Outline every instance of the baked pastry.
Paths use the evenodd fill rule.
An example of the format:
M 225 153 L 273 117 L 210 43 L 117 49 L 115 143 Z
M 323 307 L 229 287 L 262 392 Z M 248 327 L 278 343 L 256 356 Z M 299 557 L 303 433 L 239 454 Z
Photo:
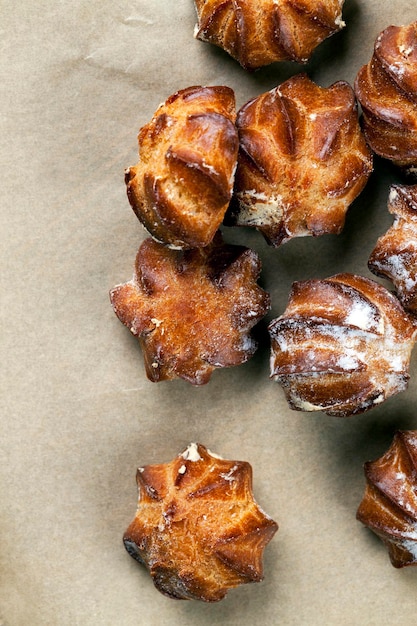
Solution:
M 214 369 L 238 365 L 248 360 L 254 354 L 257 344 L 250 334 L 252 328 L 270 309 L 270 296 L 256 283 L 261 267 L 260 259 L 254 251 L 245 247 L 225 244 L 219 232 L 212 243 L 204 248 L 182 251 L 169 249 L 151 238 L 145 239 L 137 253 L 134 276 L 131 281 L 113 288 L 109 294 L 115 313 L 138 339 L 143 350 L 147 377 L 154 382 L 180 377 L 198 386 L 208 382 Z
M 338 234 L 343 229 L 347 209 L 364 187 L 372 170 L 372 157 L 360 129 L 356 104 L 352 88 L 346 82 L 340 81 L 327 88 L 319 87 L 304 74 L 297 74 L 276 88 L 253 99 L 241 108 L 237 116 L 240 144 L 238 163 L 235 180 L 235 194 L 225 220 L 227 225 L 248 226 L 258 228 L 270 245 L 277 246 L 293 238 L 309 235 Z
M 125 178 L 128 198 L 135 214 L 153 237 L 163 243 L 180 248 L 202 247 L 208 245 L 221 224 L 232 194 L 238 147 L 238 135 L 234 124 L 236 115 L 234 91 L 228 87 L 222 86 L 203 87 L 197 86 L 179 91 L 171 96 L 158 108 L 151 121 L 141 129 L 138 136 L 139 162 L 126 170 Z
M 387 232 L 379 238 L 374 249 L 371 254 L 368 263 L 369 268 L 375 274 L 390 279 L 393 283 L 399 298 L 404 308 L 417 315 L 417 185 L 392 185 L 389 196 L 388 205 L 389 212 L 394 215 L 394 222 Z
M 319 411 L 341 417 L 364 412 L 380 404 L 389 397 L 406 389 L 409 378 L 409 365 L 411 352 L 417 336 L 417 321 L 404 311 L 397 298 L 381 285 L 372 280 L 343 272 L 325 280 L 316 279 L 297 282 L 293 284 L 286 310 L 282 316 L 272 321 L 269 327 L 271 339 L 271 376 L 282 385 L 291 408 L 306 411 Z
M 364 495 L 357 512 L 357 519 L 379 536 L 388 549 L 390 559 L 394 567 L 400 568 L 406 566 L 417 565 L 417 430 L 397 431 L 388 451 L 378 460 L 365 463 L 364 469 L 367 483 Z
M 248 462 L 224 460 L 199 444 L 192 443 L 180 454 L 169 463 L 145 466 L 137 471 L 137 482 L 139 489 L 139 501 L 136 516 L 124 534 L 124 545 L 131 556 L 147 567 L 158 590 L 169 597 L 176 599 L 191 599 L 212 602 L 221 600 L 230 589 L 242 584 L 261 581 L 263 577 L 262 557 L 264 549 L 279 527 L 255 502 L 252 490 L 252 468 Z
M 376 40 L 373 55 L 369 63 L 361 68 L 355 80 L 355 93 L 362 107 L 364 133 L 369 144 L 375 153 L 412 174 L 417 166 L 417 21 L 405 26 L 390 26 L 380 33 Z
M 323 0 L 319 2 L 311 0 L 195 0 L 198 19 L 198 23 L 195 29 L 195 38 L 214 44 L 224 49 L 246 69 L 253 70 L 276 61 L 292 60 L 301 63 L 307 62 L 315 49 L 322 41 L 342 29 L 346 25 L 342 19 L 342 7 L 345 0 Z

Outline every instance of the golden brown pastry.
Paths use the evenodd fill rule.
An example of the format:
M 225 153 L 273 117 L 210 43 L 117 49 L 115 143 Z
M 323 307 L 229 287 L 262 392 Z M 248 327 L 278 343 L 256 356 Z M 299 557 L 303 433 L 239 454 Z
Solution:
M 355 82 L 355 93 L 362 107 L 364 132 L 370 146 L 375 153 L 412 173 L 417 166 L 417 21 L 405 26 L 389 26 L 376 39 L 373 55 L 369 63 L 360 69 Z
M 342 417 L 363 412 L 380 404 L 389 397 L 406 389 L 409 378 L 409 365 L 411 352 L 417 336 L 417 321 L 404 311 L 397 298 L 381 285 L 372 280 L 355 275 L 344 273 L 323 280 L 317 279 L 298 282 L 293 284 L 286 310 L 282 316 L 272 321 L 269 327 L 272 345 L 271 350 L 271 376 L 282 385 L 291 408 L 306 411 L 322 411 L 328 414 Z
M 390 559 L 394 567 L 400 568 L 406 566 L 417 565 L 417 430 L 397 431 L 389 449 L 381 458 L 375 461 L 365 463 L 364 469 L 367 483 L 363 499 L 357 511 L 357 519 L 379 536 L 388 549 Z
M 299 74 L 286 81 L 278 87 L 255 98 L 242 107 L 237 116 L 240 144 L 238 163 L 235 180 L 235 194 L 224 222 L 229 225 L 256 227 L 271 245 L 277 246 L 293 238 L 310 235 L 317 236 L 329 233 L 338 234 L 343 229 L 347 209 L 366 184 L 372 169 L 372 157 L 359 127 L 358 116 L 353 90 L 346 82 L 340 81 L 327 88 L 319 87 L 304 74 Z
M 198 18 L 198 23 L 195 30 L 195 37 L 223 48 L 246 69 L 253 70 L 276 61 L 292 60 L 301 63 L 307 62 L 314 50 L 322 41 L 342 29 L 346 25 L 342 19 L 343 0 L 195 0 Z
M 369 258 L 368 265 L 371 271 L 377 275 L 390 279 L 393 283 L 399 298 L 404 308 L 417 315 L 417 185 L 393 185 L 390 190 L 388 205 L 389 212 L 394 215 L 394 222 L 387 232 L 379 238 L 376 245 Z
M 147 567 L 158 590 L 169 597 L 176 599 L 191 599 L 212 602 L 221 600 L 230 589 L 242 584 L 261 581 L 263 577 L 262 557 L 264 549 L 279 527 L 255 502 L 252 490 L 252 468 L 248 462 L 223 460 L 199 444 L 192 443 L 170 463 L 146 466 L 138 470 L 139 503 L 136 515 L 123 537 L 125 547 L 131 556 Z
M 133 280 L 111 289 L 110 296 L 115 313 L 139 340 L 143 351 L 147 376 L 153 383 L 179 377 L 199 386 L 208 382 L 214 369 L 238 365 L 248 360 L 254 353 L 257 346 L 250 334 L 252 328 L 270 309 L 270 296 L 256 283 L 261 267 L 259 256 L 252 250 L 246 247 L 224 244 L 219 232 L 212 243 L 205 248 L 182 251 L 170 249 L 149 238 L 143 242 L 137 254 Z
M 125 176 L 128 197 L 135 214 L 154 238 L 173 247 L 184 248 L 200 247 L 208 245 L 221 224 L 232 194 L 238 147 L 237 131 L 234 124 L 236 115 L 233 89 L 223 86 L 204 87 L 196 86 L 182 90 L 172 95 L 158 108 L 151 121 L 141 129 L 138 136 L 139 158 L 137 165 L 128 169 Z

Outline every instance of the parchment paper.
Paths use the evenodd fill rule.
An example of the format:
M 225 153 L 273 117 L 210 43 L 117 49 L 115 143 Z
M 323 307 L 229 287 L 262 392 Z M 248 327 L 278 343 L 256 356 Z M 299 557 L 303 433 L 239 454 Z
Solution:
M 279 386 L 269 380 L 269 349 L 265 323 L 283 312 L 292 281 L 350 271 L 368 276 L 367 259 L 377 239 L 393 221 L 386 208 L 389 184 L 403 181 L 392 167 L 378 160 L 368 186 L 349 211 L 345 231 L 339 236 L 297 239 L 275 250 L 268 247 L 260 234 L 248 229 L 224 229 L 225 240 L 254 247 L 263 261 L 261 283 L 272 295 L 273 309 L 260 330 L 261 342 L 256 356 L 244 366 L 215 372 L 209 385 L 198 389 L 182 381 L 154 384 L 146 379 L 139 344 L 115 317 L 109 302 L 108 289 L 131 278 L 136 251 L 146 234 L 130 208 L 125 194 L 124 169 L 137 161 L 137 133 L 162 101 L 178 89 L 199 84 L 227 84 L 235 90 L 238 106 L 302 70 L 324 87 L 341 78 L 352 83 L 360 66 L 370 59 L 375 38 L 386 25 L 412 22 L 417 16 L 413 1 L 346 0 L 343 14 L 348 27 L 322 44 L 306 67 L 284 62 L 249 74 L 224 52 L 192 38 L 196 17 L 192 0 L 121 1 L 95 0 L 1 2 L 1 146 L 2 186 L 1 307 L 2 408 L 0 522 L 0 626 L 187 626 L 219 624 L 238 625 L 386 625 L 414 623 L 417 606 L 417 568 L 395 571 L 381 542 L 354 518 L 365 487 L 362 464 L 386 451 L 396 429 L 417 428 L 417 353 L 413 353 L 409 389 L 366 414 L 346 419 L 290 411 Z M 156 591 L 147 572 L 129 557 L 122 544 L 122 535 L 137 510 L 136 468 L 140 465 L 169 461 L 192 441 L 199 441 L 225 458 L 249 461 L 253 466 L 255 499 L 281 527 L 264 553 L 265 581 L 231 591 L 224 601 L 214 604 L 169 600 Z

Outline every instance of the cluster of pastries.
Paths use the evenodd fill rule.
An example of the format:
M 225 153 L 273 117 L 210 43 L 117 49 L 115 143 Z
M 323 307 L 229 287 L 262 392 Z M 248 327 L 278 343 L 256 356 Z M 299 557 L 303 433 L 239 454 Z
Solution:
M 378 36 L 371 60 L 359 71 L 353 88 L 342 80 L 326 88 L 318 86 L 305 74 L 299 74 L 244 104 L 237 112 L 234 91 L 227 86 L 194 86 L 174 93 L 157 110 L 149 123 L 139 129 L 139 162 L 126 170 L 127 193 L 132 209 L 151 236 L 140 245 L 132 279 L 111 289 L 110 298 L 116 315 L 140 341 L 148 377 L 153 382 L 180 378 L 197 386 L 207 383 L 215 369 L 243 364 L 257 349 L 251 331 L 271 309 L 270 295 L 257 284 L 262 266 L 258 255 L 249 248 L 224 243 L 219 229 L 222 225 L 255 227 L 274 248 L 296 237 L 341 233 L 347 210 L 365 186 L 373 169 L 373 152 L 413 175 L 417 169 L 417 24 L 389 27 Z M 417 185 L 392 185 L 387 206 L 394 219 L 392 227 L 379 238 L 367 262 L 372 273 L 392 281 L 395 294 L 374 280 L 348 273 L 293 283 L 285 313 L 269 323 L 271 378 L 279 382 L 292 409 L 344 417 L 366 412 L 408 387 L 411 352 L 417 339 Z M 137 514 L 123 536 L 128 553 L 147 567 L 157 588 L 170 598 L 218 601 L 237 585 L 262 580 L 262 553 L 279 526 L 263 512 L 253 499 L 250 464 L 222 459 L 199 444 L 192 444 L 171 462 L 138 469 L 139 500 Z M 247 70 L 282 60 L 306 62 L 319 43 L 345 26 L 341 17 L 343 0 L 314 3 L 309 0 L 195 0 L 198 17 L 196 37 L 222 47 Z M 397 432 L 391 447 L 381 459 L 365 464 L 367 487 L 356 517 L 385 541 L 394 567 L 417 564 L 417 431 Z M 360 121 L 357 101 L 361 106 L 363 130 Z
M 222 600 L 229 590 L 242 584 L 261 581 L 263 577 L 263 551 L 278 529 L 278 525 L 259 507 L 254 498 L 252 488 L 252 468 L 248 462 L 223 459 L 200 444 L 192 443 L 169 463 L 145 466 L 138 469 L 137 482 L 139 489 L 138 508 L 134 519 L 123 535 L 124 545 L 131 556 L 147 567 L 157 589 L 165 595 L 175 599 L 190 599 L 212 602 Z
M 255 284 L 261 270 L 259 257 L 251 250 L 241 251 L 223 243 L 218 231 L 222 224 L 249 225 L 257 228 L 271 245 L 277 246 L 293 237 L 339 233 L 343 227 L 347 209 L 366 184 L 372 169 L 372 156 L 361 133 L 353 90 L 346 82 L 339 82 L 328 88 L 320 88 L 304 74 L 300 74 L 244 106 L 236 113 L 234 92 L 226 86 L 195 86 L 178 91 L 160 105 L 149 123 L 141 128 L 138 136 L 139 162 L 126 170 L 127 195 L 135 214 L 152 237 L 137 254 L 134 280 L 111 291 L 111 300 L 116 314 L 139 340 L 143 349 L 147 377 L 154 382 L 180 377 L 196 385 L 207 383 L 214 368 L 241 364 L 253 355 L 255 344 L 248 331 L 265 316 L 270 307 L 269 296 Z M 154 305 L 150 314 L 150 300 Z

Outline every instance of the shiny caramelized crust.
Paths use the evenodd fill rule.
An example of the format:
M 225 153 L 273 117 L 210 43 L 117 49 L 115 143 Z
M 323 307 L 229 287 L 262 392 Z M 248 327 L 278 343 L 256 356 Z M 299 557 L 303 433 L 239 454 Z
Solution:
M 246 69 L 253 70 L 276 61 L 290 60 L 302 63 L 307 62 L 314 50 L 322 41 L 342 29 L 345 25 L 342 19 L 343 0 L 195 0 L 198 18 L 195 34 L 196 38 L 216 45 L 224 49 Z
M 144 241 L 137 254 L 134 277 L 131 281 L 115 287 L 110 293 L 111 301 L 116 314 L 119 318 L 139 340 L 143 350 L 147 376 L 154 382 L 180 377 L 195 385 L 207 384 L 214 369 L 238 365 L 248 360 L 256 350 L 256 343 L 250 335 L 251 328 L 266 314 L 270 307 L 270 296 L 256 284 L 261 267 L 258 255 L 249 248 L 225 244 L 219 232 L 212 243 L 204 248 L 184 251 L 172 250 L 149 238 Z
M 137 165 L 128 169 L 125 175 L 128 197 L 135 214 L 154 238 L 168 245 L 180 248 L 202 247 L 208 245 L 221 224 L 232 194 L 238 147 L 238 135 L 234 124 L 236 115 L 234 93 L 230 88 L 224 86 L 210 87 L 191 87 L 175 93 L 159 107 L 151 121 L 141 129 L 138 137 L 139 151 L 139 161 Z
M 376 246 L 370 256 L 368 263 L 370 270 L 377 275 L 390 279 L 393 283 L 399 298 L 404 308 L 417 315 L 417 185 L 410 186 L 398 185 L 393 185 L 390 191 L 388 203 L 388 211 L 394 215 L 394 222 L 387 232 L 378 239 Z
M 366 139 L 374 152 L 413 173 L 413 169 L 417 167 L 417 21 L 405 26 L 390 26 L 379 35 L 376 41 L 373 55 L 369 63 L 360 69 L 355 82 L 355 91 L 363 111 L 363 122 Z
M 226 218 L 226 224 L 256 227 L 271 245 L 277 246 L 295 237 L 310 235 L 317 236 L 329 233 L 338 234 L 343 228 L 348 207 L 363 189 L 372 170 L 372 158 L 359 126 L 356 104 L 352 88 L 342 80 L 327 88 L 320 88 L 303 73 L 286 81 L 280 86 L 250 101 L 238 113 L 237 119 L 240 141 L 240 148 L 235 183 L 235 195 Z
M 186 450 L 169 463 L 146 466 L 138 470 L 139 503 L 135 518 L 126 531 L 123 538 L 125 546 L 129 554 L 147 567 L 158 590 L 173 599 L 192 599 L 210 602 L 221 600 L 229 590 L 241 584 L 261 581 L 263 577 L 262 557 L 264 549 L 279 527 L 255 502 L 252 491 L 252 469 L 248 462 L 223 460 L 199 444 L 190 444 Z
M 308 280 L 294 283 L 286 310 L 282 316 L 272 321 L 269 327 L 272 344 L 271 361 L 271 376 L 282 385 L 291 408 L 306 411 L 322 411 L 328 414 L 342 417 L 363 412 L 372 408 L 407 387 L 411 352 L 417 335 L 417 322 L 403 310 L 397 298 L 382 286 L 372 280 L 351 274 L 339 274 L 324 280 Z
M 392 564 L 398 568 L 411 565 L 417 565 L 417 430 L 397 432 L 389 449 L 381 458 L 375 461 L 366 463 L 364 467 L 367 484 L 363 499 L 357 511 L 357 519 L 373 531 L 384 543 L 387 547 Z

